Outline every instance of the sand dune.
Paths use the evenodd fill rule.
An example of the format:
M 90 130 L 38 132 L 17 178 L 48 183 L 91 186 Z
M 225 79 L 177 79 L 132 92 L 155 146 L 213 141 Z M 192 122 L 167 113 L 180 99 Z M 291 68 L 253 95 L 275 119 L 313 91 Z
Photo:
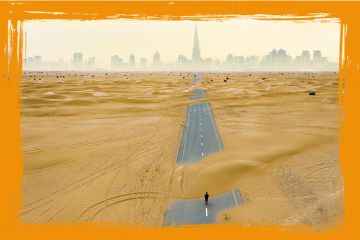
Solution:
M 245 203 L 238 207 L 220 212 L 217 217 L 219 223 L 239 223 L 247 225 L 291 225 L 312 224 L 322 228 L 334 226 L 343 217 L 342 193 L 343 189 L 340 179 L 338 144 L 337 73 L 203 73 L 199 88 L 205 88 L 208 99 L 199 101 L 210 101 L 225 151 L 210 155 L 198 163 L 183 166 L 175 165 L 190 94 L 192 90 L 193 75 L 189 73 L 115 73 L 33 72 L 24 74 L 21 91 L 22 128 L 24 155 L 23 204 L 21 218 L 26 223 L 68 222 L 89 221 L 101 222 L 113 221 L 125 224 L 147 226 L 161 226 L 166 208 L 172 200 L 180 198 L 186 199 L 202 197 L 206 190 L 212 196 L 221 194 L 233 188 L 240 188 Z M 310 90 L 316 90 L 316 96 L 307 95 Z

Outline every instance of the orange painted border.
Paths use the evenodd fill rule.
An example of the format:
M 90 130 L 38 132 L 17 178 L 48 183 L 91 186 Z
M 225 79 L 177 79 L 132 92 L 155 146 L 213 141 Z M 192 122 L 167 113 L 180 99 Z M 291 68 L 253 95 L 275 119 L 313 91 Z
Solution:
M 44 1 L 38 2 L 24 1 L 0 2 L 0 107 L 2 114 L 0 118 L 0 158 L 2 162 L 0 173 L 0 238 L 5 240 L 48 239 L 54 240 L 59 239 L 181 239 L 288 239 L 359 239 L 358 223 L 360 206 L 359 182 L 360 155 L 357 149 L 357 139 L 360 134 L 360 117 L 358 104 L 360 97 L 360 29 L 357 25 L 360 19 L 360 2 L 288 2 L 284 1 L 278 2 L 267 1 L 197 2 L 164 1 L 158 2 L 145 1 L 141 2 L 105 2 L 91 1 L 67 2 Z M 237 15 L 246 15 L 261 19 L 282 19 L 303 20 L 334 18 L 339 19 L 341 26 L 340 62 L 339 83 L 340 157 L 342 173 L 345 189 L 345 221 L 337 227 L 323 232 L 314 232 L 305 227 L 246 227 L 234 225 L 214 225 L 173 228 L 139 228 L 118 226 L 108 223 L 26 225 L 21 223 L 19 216 L 21 205 L 21 188 L 23 164 L 20 129 L 19 86 L 21 79 L 22 39 L 22 22 L 31 19 L 72 19 L 89 20 L 115 18 L 148 19 L 168 19 L 172 20 L 191 19 L 199 20 L 214 19 L 219 20 L 236 16 Z M 325 17 L 316 13 L 326 13 Z

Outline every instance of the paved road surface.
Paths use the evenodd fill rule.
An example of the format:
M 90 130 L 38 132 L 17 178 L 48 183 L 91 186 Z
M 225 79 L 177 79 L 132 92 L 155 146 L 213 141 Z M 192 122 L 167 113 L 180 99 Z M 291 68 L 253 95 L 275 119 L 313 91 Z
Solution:
M 208 102 L 202 102 L 200 103 L 194 103 L 189 105 L 186 118 L 184 130 L 183 131 L 182 140 L 179 151 L 177 161 L 180 164 L 193 163 L 200 160 L 208 155 L 223 150 L 223 145 L 221 139 L 217 130 L 215 120 L 212 113 L 210 105 Z M 195 100 L 207 97 L 204 90 L 201 89 L 192 91 L 193 97 L 192 95 L 191 100 Z
M 201 89 L 202 90 L 196 90 L 192 91 L 192 97 L 191 95 L 190 100 L 197 100 L 204 99 L 205 97 L 205 90 Z
M 208 206 L 205 205 L 204 199 L 186 200 L 180 200 L 175 202 L 169 206 L 165 215 L 164 226 L 172 226 L 190 224 L 205 224 L 216 223 L 216 213 L 225 209 L 233 208 L 243 203 L 243 200 L 239 190 L 238 189 L 234 189 L 219 196 L 214 197 L 210 196 Z
M 192 163 L 200 160 L 210 154 L 216 152 L 221 151 L 223 147 L 210 106 L 208 102 L 196 102 L 189 105 L 186 118 L 186 123 L 183 132 L 182 140 L 178 156 L 177 163 L 181 164 Z M 179 200 L 170 205 L 165 215 L 164 226 L 175 225 L 216 223 L 216 213 L 222 210 L 235 207 L 243 202 L 239 189 L 235 189 L 216 197 L 209 196 L 209 204 L 205 207 L 204 199 L 184 200 Z M 206 99 L 206 92 L 202 89 L 192 91 L 191 101 L 202 99 Z M 194 74 L 194 84 L 200 83 L 200 74 Z
M 205 90 L 201 89 L 199 90 L 194 90 L 192 91 L 192 95 L 203 95 L 204 97 L 205 93 Z
M 220 137 L 216 128 L 215 121 L 212 113 L 210 107 L 209 103 L 205 102 L 200 103 L 191 104 L 188 109 L 186 123 L 183 134 L 182 141 L 179 152 L 177 161 L 179 164 L 192 163 L 202 159 L 208 155 L 222 150 L 223 146 Z
M 195 74 L 194 75 L 194 83 L 196 84 L 200 82 L 201 81 L 201 77 L 199 73 Z

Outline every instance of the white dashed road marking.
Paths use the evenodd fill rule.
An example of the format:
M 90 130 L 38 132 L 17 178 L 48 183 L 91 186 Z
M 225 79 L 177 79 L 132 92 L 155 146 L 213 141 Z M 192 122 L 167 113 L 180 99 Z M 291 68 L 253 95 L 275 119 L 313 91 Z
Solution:
M 233 189 L 232 192 L 235 202 L 236 206 L 238 206 L 238 205 L 234 191 Z

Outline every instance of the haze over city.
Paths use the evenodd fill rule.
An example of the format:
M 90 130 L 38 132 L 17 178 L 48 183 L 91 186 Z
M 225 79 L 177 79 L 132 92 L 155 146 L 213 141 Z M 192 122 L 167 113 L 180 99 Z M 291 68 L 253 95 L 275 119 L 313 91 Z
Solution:
M 125 21 L 113 20 L 87 22 L 77 21 L 30 21 L 23 24 L 26 35 L 24 70 L 153 70 L 297 70 L 334 70 L 338 69 L 339 41 L 339 24 L 335 22 L 312 22 L 296 23 L 289 21 L 264 21 L 245 19 L 237 19 L 222 22 L 214 21 L 201 22 L 189 21 Z M 195 26 L 197 30 L 195 35 Z

